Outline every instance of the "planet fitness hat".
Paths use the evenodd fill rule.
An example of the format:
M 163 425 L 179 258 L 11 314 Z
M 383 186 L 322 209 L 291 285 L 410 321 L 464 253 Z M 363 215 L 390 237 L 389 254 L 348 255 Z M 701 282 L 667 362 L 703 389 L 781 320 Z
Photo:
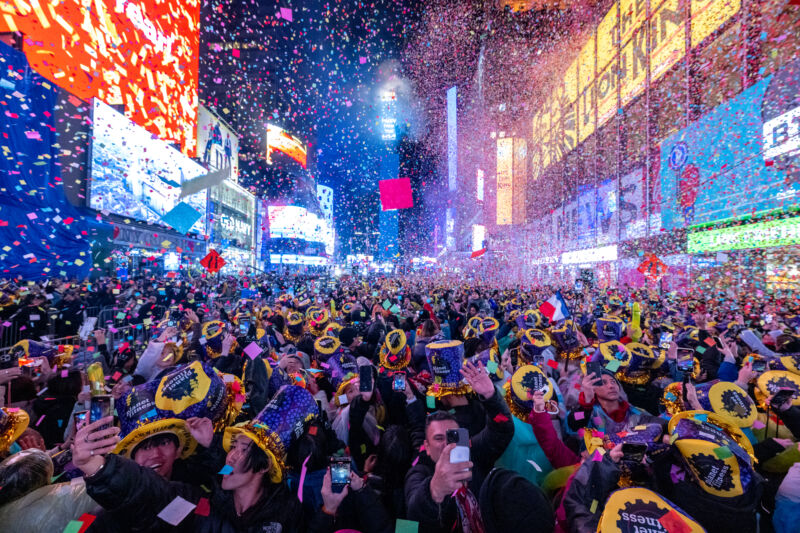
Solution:
M 800 375 L 788 371 L 778 370 L 770 370 L 762 374 L 757 378 L 756 399 L 762 404 L 766 402 L 767 397 L 776 393 L 783 388 L 788 388 L 794 390 L 794 395 L 791 403 L 795 406 L 800 405 Z
M 0 452 L 7 452 L 16 439 L 20 437 L 27 428 L 29 424 L 29 416 L 25 411 L 19 408 L 5 407 L 0 409 Z
M 705 529 L 682 510 L 673 503 L 654 492 L 643 488 L 624 488 L 613 492 L 605 503 L 597 528 L 597 533 L 639 533 L 644 531 L 663 532 L 705 533 Z
M 293 441 L 301 436 L 305 430 L 306 423 L 319 416 L 318 408 L 313 396 L 305 388 L 294 386 L 283 386 L 256 417 L 242 425 L 226 428 L 223 440 L 223 448 L 228 452 L 236 436 L 243 434 L 248 437 L 269 456 L 274 466 L 269 472 L 272 483 L 281 483 L 283 476 L 287 452 Z
M 225 382 L 222 375 L 209 364 L 196 361 L 177 368 L 159 380 L 154 380 L 136 387 L 116 404 L 120 422 L 122 438 L 114 452 L 129 458 L 136 446 L 149 437 L 163 433 L 172 433 L 178 437 L 183 458 L 192 454 L 196 445 L 185 426 L 184 420 L 194 417 L 210 418 L 218 431 L 238 415 L 241 404 L 233 399 L 236 394 L 245 395 L 240 381 L 238 391 L 234 391 L 233 379 L 230 388 Z
M 464 346 L 462 342 L 454 340 L 445 340 L 431 343 L 426 346 L 426 355 L 428 363 L 434 377 L 434 382 L 428 389 L 427 395 L 439 398 L 451 395 L 465 395 L 472 391 L 471 387 L 464 382 L 460 371 L 463 365 L 464 353 Z
M 527 421 L 528 416 L 533 408 L 533 394 L 537 391 L 542 391 L 545 403 L 553 397 L 553 389 L 547 377 L 539 367 L 532 365 L 526 365 L 519 368 L 512 376 L 511 380 L 504 388 L 506 389 L 505 398 L 511 412 L 519 419 L 523 421 Z
M 320 361 L 326 361 L 334 354 L 341 350 L 341 343 L 338 338 L 327 336 L 322 336 L 317 339 L 314 344 L 315 353 Z
M 754 452 L 751 443 L 738 427 L 733 426 L 724 418 L 708 411 L 686 411 L 673 416 L 668 425 L 674 445 L 680 453 L 698 485 L 707 493 L 724 498 L 739 496 L 745 493 L 756 478 L 753 468 Z

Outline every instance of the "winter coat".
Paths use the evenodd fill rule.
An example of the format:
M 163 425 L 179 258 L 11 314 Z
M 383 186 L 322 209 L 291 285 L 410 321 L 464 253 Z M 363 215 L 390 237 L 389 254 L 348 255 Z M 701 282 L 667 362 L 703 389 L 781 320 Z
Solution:
M 129 531 L 152 532 L 166 531 L 204 533 L 288 533 L 302 530 L 302 518 L 301 505 L 284 484 L 271 485 L 262 495 L 259 501 L 239 516 L 235 510 L 232 493 L 214 485 L 209 494 L 199 486 L 165 480 L 154 471 L 137 465 L 134 461 L 114 455 L 109 455 L 103 468 L 93 476 L 86 478 L 87 493 L 105 509 L 122 518 L 114 526 L 117 532 Z M 194 504 L 205 498 L 209 500 L 210 508 L 208 516 L 191 513 L 176 526 L 171 525 L 156 516 L 178 496 Z M 93 524 L 87 532 L 103 531 Z
M 435 532 L 450 533 L 458 521 L 458 514 L 454 498 L 448 495 L 441 504 L 434 502 L 430 490 L 430 483 L 436 466 L 433 461 L 424 450 L 419 456 L 417 462 L 406 475 L 405 492 L 408 519 L 419 523 L 419 533 Z M 486 423 L 484 429 L 472 437 L 470 456 L 473 463 L 472 476 L 468 487 L 476 497 L 480 492 L 481 485 L 497 460 L 503 453 L 513 437 L 514 427 L 508 406 L 496 390 L 494 395 L 487 400 L 481 400 L 486 413 Z

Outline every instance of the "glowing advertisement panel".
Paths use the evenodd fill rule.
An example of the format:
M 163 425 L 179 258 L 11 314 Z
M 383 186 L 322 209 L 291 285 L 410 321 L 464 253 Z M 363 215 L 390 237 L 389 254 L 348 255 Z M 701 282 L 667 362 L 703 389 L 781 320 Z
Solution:
M 563 253 L 561 257 L 562 264 L 569 264 L 590 263 L 610 261 L 616 261 L 618 257 L 618 250 L 617 245 L 610 245 L 604 247 L 567 252 Z
M 224 168 L 231 168 L 231 178 L 234 182 L 238 182 L 239 168 L 239 143 L 238 136 L 223 122 L 214 114 L 203 106 L 200 106 L 198 116 L 198 156 L 209 170 L 218 170 Z
M 512 224 L 513 190 L 513 138 L 502 138 L 497 140 L 497 225 L 507 225 Z
M 296 137 L 290 134 L 280 127 L 271 124 L 267 124 L 267 142 L 266 157 L 269 164 L 273 164 L 272 157 L 275 152 L 279 152 L 283 153 L 301 165 L 305 169 L 307 165 L 307 150 L 304 144 Z
M 672 135 L 662 143 L 660 169 L 662 202 L 661 207 L 661 221 L 663 228 L 667 230 L 733 218 L 796 203 L 800 188 L 793 178 L 788 180 L 797 170 L 791 161 L 765 159 L 765 155 L 771 154 L 769 140 L 765 147 L 762 124 L 770 118 L 774 106 L 770 103 L 785 100 L 781 89 L 771 83 L 771 75 L 719 106 L 687 128 Z M 799 80 L 795 78 L 789 82 L 796 88 Z
M 296 239 L 325 244 L 326 253 L 332 254 L 334 245 L 334 233 L 332 225 L 326 220 L 309 211 L 305 208 L 297 206 L 268 206 L 269 237 L 273 239 Z
M 485 226 L 477 224 L 472 226 L 472 250 L 470 250 L 474 252 L 484 248 L 485 232 Z
M 205 234 L 208 191 L 204 191 L 179 199 L 182 184 L 206 173 L 203 167 L 165 142 L 154 138 L 151 134 L 105 104 L 95 98 L 93 108 L 93 136 L 91 151 L 89 206 L 100 211 L 105 211 L 151 223 L 159 223 L 160 219 L 182 201 L 202 215 L 192 227 L 189 232 Z
M 698 253 L 773 247 L 800 244 L 800 218 L 789 218 L 706 231 L 701 231 L 688 234 L 687 239 L 687 250 L 691 253 Z
M 0 1 L 0 32 L 19 31 L 25 35 L 24 51 L 33 69 L 52 82 L 84 100 L 96 97 L 111 105 L 124 105 L 126 116 L 162 139 L 179 142 L 184 152 L 192 157 L 196 152 L 197 102 L 198 98 L 199 0 L 63 0 L 59 2 L 45 2 L 38 0 Z

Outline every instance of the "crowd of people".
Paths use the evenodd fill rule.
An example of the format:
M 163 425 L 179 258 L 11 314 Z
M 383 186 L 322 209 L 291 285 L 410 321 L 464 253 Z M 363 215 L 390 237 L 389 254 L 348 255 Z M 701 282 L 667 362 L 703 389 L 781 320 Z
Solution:
M 493 287 L 451 278 L 417 277 L 258 277 L 22 281 L 5 281 L 0 298 L 0 319 L 22 339 L 0 350 L 0 523 L 16 532 L 321 532 L 627 532 L 798 532 L 800 519 L 800 300 L 782 297 L 581 286 Z M 113 308 L 114 323 L 136 324 L 142 335 L 110 335 L 111 322 L 96 321 L 88 341 L 69 341 L 87 319 L 87 309 Z M 54 319 L 58 342 L 44 336 L 44 318 Z

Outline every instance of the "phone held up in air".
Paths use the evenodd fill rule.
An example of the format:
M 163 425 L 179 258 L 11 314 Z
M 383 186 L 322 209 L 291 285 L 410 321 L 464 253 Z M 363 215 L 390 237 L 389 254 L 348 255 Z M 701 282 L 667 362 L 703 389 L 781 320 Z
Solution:
M 446 443 L 449 444 L 455 443 L 456 447 L 450 451 L 450 463 L 457 463 L 468 462 L 470 459 L 470 442 L 468 430 L 464 428 L 458 428 L 456 429 L 449 429 L 446 433 Z
M 392 383 L 392 389 L 395 391 L 401 392 L 405 390 L 406 386 L 406 376 L 405 372 L 395 372 L 392 377 L 393 378 Z
M 371 392 L 373 389 L 373 373 L 371 365 L 365 365 L 359 367 L 359 392 Z
M 622 443 L 622 450 L 625 462 L 636 463 L 641 463 L 647 450 L 647 445 L 643 443 Z
M 337 493 L 342 491 L 344 487 L 350 484 L 351 457 L 342 456 L 344 457 L 330 457 L 331 481 L 333 491 Z
M 113 398 L 109 395 L 98 395 L 92 397 L 90 401 L 89 418 L 89 422 L 92 423 L 105 417 L 112 416 L 113 414 Z M 105 429 L 111 426 L 108 424 L 99 429 Z

